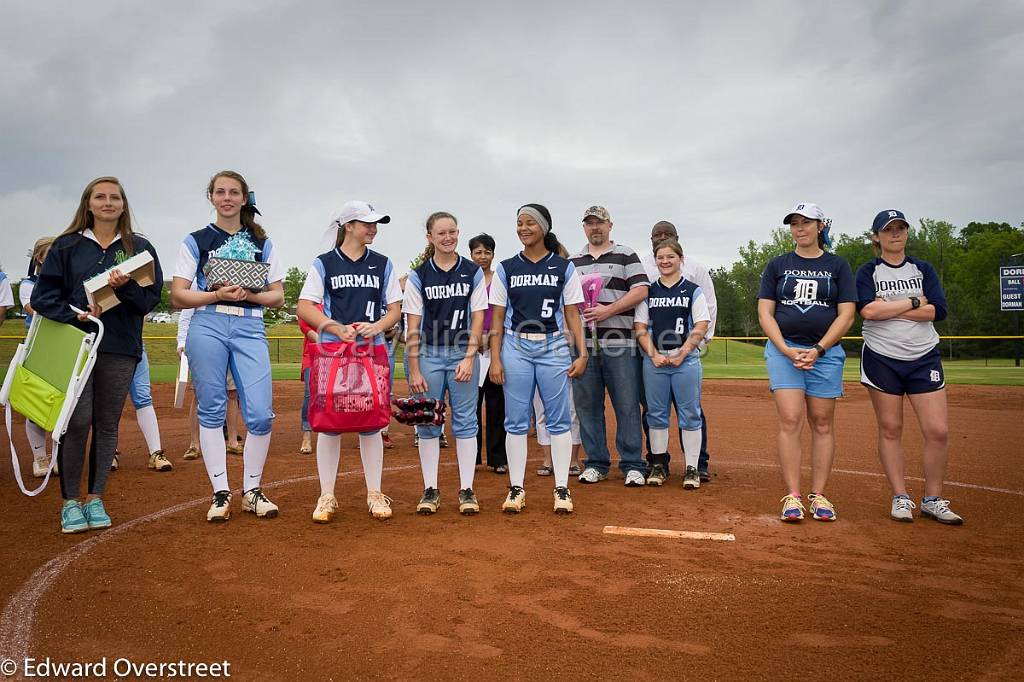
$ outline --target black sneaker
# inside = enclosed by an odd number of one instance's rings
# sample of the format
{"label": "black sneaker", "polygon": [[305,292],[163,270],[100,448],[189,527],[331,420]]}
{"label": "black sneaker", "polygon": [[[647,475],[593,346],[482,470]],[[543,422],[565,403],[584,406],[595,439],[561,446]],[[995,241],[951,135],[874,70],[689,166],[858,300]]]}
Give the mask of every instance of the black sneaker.
{"label": "black sneaker", "polygon": [[438,489],[434,488],[426,488],[416,508],[417,514],[426,515],[436,513],[440,503],[440,493]]}
{"label": "black sneaker", "polygon": [[474,492],[470,487],[459,491],[458,495],[459,501],[459,513],[466,515],[470,515],[479,513],[479,504]]}
{"label": "black sneaker", "polygon": [[667,473],[664,466],[661,464],[656,464],[651,467],[650,473],[647,477],[646,484],[649,486],[662,486],[667,478]]}
{"label": "black sneaker", "polygon": [[554,489],[554,512],[558,514],[569,514],[573,512],[574,507],[568,487],[561,486]]}
{"label": "black sneaker", "polygon": [[698,469],[698,475],[701,483],[708,483],[711,479],[711,475],[708,469]]}
{"label": "black sneaker", "polygon": [[683,485],[684,489],[698,489],[700,486],[700,478],[697,469],[691,466],[687,466],[685,471]]}

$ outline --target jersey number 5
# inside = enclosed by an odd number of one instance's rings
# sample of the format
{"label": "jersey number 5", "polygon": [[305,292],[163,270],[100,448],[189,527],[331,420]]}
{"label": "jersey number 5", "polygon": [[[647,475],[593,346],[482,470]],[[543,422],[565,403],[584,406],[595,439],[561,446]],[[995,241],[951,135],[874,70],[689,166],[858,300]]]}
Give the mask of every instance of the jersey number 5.
{"label": "jersey number 5", "polygon": [[553,309],[554,299],[543,299],[541,309],[541,318],[550,319],[553,315],[554,311]]}

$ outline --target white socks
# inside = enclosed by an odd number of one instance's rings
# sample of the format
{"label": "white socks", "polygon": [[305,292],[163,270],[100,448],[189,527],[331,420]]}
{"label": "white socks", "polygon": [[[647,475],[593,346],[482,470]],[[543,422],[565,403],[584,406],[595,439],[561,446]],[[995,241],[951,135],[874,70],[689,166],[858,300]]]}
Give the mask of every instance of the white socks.
{"label": "white socks", "polygon": [[225,490],[230,490],[227,473],[226,460],[226,446],[224,440],[222,428],[218,427],[212,428],[200,425],[200,444],[204,463],[214,492]]}
{"label": "white socks", "polygon": [[25,425],[27,438],[31,448],[34,460],[43,460],[47,458],[46,449],[46,431],[32,421],[26,420]]}
{"label": "white socks", "polygon": [[477,443],[476,436],[468,438],[456,438],[456,450],[460,480],[460,489],[472,488],[474,479],[476,461]]}
{"label": "white socks", "polygon": [[321,489],[321,495],[328,494],[334,495],[340,459],[341,436],[318,433],[316,448],[317,467]]}
{"label": "white socks", "polygon": [[[690,431],[682,430],[682,439],[686,466],[697,468],[698,466],[702,436],[702,429]],[[652,434],[652,443],[653,441],[653,432]]]}
{"label": "white socks", "polygon": [[515,435],[507,432],[506,437],[506,451],[508,463],[509,477],[511,486],[523,487],[525,475],[527,459],[527,434]]}
{"label": "white socks", "polygon": [[262,435],[255,435],[250,432],[246,435],[243,452],[244,472],[243,491],[248,491],[260,487],[261,478],[268,454],[271,437],[270,433]]}
{"label": "white socks", "polygon": [[383,471],[383,443],[380,431],[368,436],[359,434],[359,445],[367,491],[380,491]]}
{"label": "white socks", "polygon": [[553,434],[550,436],[551,440],[551,448],[552,468],[555,480],[555,487],[567,487],[568,483],[568,474],[572,453],[572,436],[571,432],[567,432],[560,434]]}
{"label": "white socks", "polygon": [[[439,438],[428,438],[420,437],[418,447],[422,473],[424,484],[424,488],[437,488],[440,443]],[[475,439],[474,441],[474,463],[475,461]]]}
{"label": "white socks", "polygon": [[649,428],[650,445],[652,454],[664,454],[668,452],[669,433],[669,429],[661,429]]}
{"label": "white socks", "polygon": [[147,445],[149,455],[162,449],[161,445],[160,432],[154,407],[150,405],[136,410],[137,420]]}

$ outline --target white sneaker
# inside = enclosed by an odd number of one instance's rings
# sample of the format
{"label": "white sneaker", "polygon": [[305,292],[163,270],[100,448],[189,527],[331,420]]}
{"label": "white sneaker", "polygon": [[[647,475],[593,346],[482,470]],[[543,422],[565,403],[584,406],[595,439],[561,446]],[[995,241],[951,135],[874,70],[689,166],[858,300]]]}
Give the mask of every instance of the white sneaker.
{"label": "white sneaker", "polygon": [[382,520],[391,518],[392,514],[392,510],[390,506],[392,499],[383,494],[381,491],[369,491],[367,497],[367,501],[369,512],[373,517]]}
{"label": "white sneaker", "polygon": [[214,492],[213,500],[207,514],[207,518],[208,522],[220,523],[225,522],[230,518],[230,507],[231,495],[228,490]]}
{"label": "white sneaker", "polygon": [[36,478],[44,478],[50,466],[51,461],[49,456],[45,454],[41,457],[33,459],[33,476]]}
{"label": "white sneaker", "polygon": [[602,474],[596,468],[587,467],[578,478],[581,483],[592,484],[606,479],[608,474]]}
{"label": "white sneaker", "polygon": [[323,494],[318,499],[316,507],[312,515],[312,520],[316,523],[327,523],[331,521],[335,512],[338,508],[338,503],[336,497],[332,494]]}
{"label": "white sneaker", "polygon": [[941,523],[951,525],[962,525],[963,519],[949,508],[950,500],[941,499],[929,501],[922,501],[920,507],[922,516],[927,516]]}
{"label": "white sneaker", "polygon": [[502,511],[508,513],[512,513],[519,514],[526,505],[526,500],[525,491],[522,487],[516,486],[510,486],[505,500],[502,505]]}
{"label": "white sneaker", "polygon": [[913,516],[912,511],[916,506],[909,497],[893,497],[892,502],[891,511],[890,515],[891,519],[902,522],[913,522]]}
{"label": "white sneaker", "polygon": [[574,507],[570,493],[567,487],[556,487],[553,492],[554,500],[554,505],[553,509],[556,514],[570,514],[574,512]]}
{"label": "white sneaker", "polygon": [[242,507],[243,511],[254,513],[259,518],[275,518],[278,514],[279,508],[267,498],[260,488],[255,488],[244,493],[243,498]]}
{"label": "white sneaker", "polygon": [[642,472],[635,470],[631,470],[626,475],[624,485],[628,487],[640,487],[645,486],[646,482]]}

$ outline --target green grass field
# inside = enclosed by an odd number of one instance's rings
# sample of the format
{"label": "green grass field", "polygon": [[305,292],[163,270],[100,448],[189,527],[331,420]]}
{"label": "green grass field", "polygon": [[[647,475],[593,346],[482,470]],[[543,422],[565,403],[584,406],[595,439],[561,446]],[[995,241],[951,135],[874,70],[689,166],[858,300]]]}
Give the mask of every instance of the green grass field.
{"label": "green grass field", "polygon": [[[763,358],[763,346],[757,343],[732,340],[718,340],[711,345],[702,361],[705,379],[755,379],[768,380]],[[1024,368],[1014,367],[1013,358],[1000,358],[943,360],[947,383],[993,385],[1024,386]],[[274,380],[298,380],[302,342],[297,324],[287,323],[268,328],[267,333]],[[144,331],[147,349],[150,358],[152,382],[159,383],[173,381],[177,371],[177,359],[175,345],[176,325],[146,323]],[[0,339],[0,362],[5,368],[18,343],[18,339]],[[847,381],[857,381],[859,377],[859,358],[850,356],[843,375]],[[8,323],[0,331],[0,336],[15,336],[23,333],[23,327]],[[400,358],[396,366],[396,378],[404,379],[404,370]]]}

